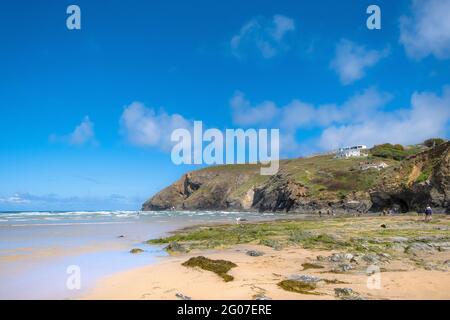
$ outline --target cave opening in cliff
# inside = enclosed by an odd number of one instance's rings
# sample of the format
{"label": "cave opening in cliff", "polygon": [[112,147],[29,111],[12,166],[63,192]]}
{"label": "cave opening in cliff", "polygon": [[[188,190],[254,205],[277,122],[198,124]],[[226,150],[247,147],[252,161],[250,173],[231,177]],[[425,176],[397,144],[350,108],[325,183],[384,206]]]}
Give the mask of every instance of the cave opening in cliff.
{"label": "cave opening in cliff", "polygon": [[392,201],[391,208],[392,209],[395,211],[402,212],[400,213],[405,213],[409,212],[409,206],[406,201],[400,198],[392,198],[391,201]]}

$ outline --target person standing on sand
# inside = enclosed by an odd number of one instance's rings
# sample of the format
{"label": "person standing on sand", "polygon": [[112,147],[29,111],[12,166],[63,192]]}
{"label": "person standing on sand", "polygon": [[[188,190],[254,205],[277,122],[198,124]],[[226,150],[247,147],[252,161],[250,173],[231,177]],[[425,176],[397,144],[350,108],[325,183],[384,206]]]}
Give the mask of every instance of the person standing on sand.
{"label": "person standing on sand", "polygon": [[425,222],[431,221],[432,217],[432,210],[431,206],[428,205],[425,210]]}

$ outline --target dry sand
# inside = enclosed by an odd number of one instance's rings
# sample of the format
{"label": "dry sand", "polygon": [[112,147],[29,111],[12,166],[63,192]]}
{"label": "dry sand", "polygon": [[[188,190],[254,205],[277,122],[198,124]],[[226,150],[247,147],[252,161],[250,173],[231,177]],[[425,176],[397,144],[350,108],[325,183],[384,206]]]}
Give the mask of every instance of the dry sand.
{"label": "dry sand", "polygon": [[[392,261],[381,274],[381,289],[369,289],[367,285],[368,277],[365,272],[333,273],[328,269],[311,269],[302,271],[301,263],[314,262],[318,255],[328,256],[333,252],[308,250],[298,247],[292,247],[277,251],[264,246],[248,245],[240,245],[229,249],[195,252],[162,259],[156,264],[112,275],[99,281],[95,287],[80,299],[177,299],[176,293],[181,293],[194,299],[254,299],[256,295],[263,295],[275,299],[335,299],[334,288],[350,287],[366,299],[450,299],[450,273],[445,271],[429,271],[401,261]],[[276,284],[294,274],[315,275],[324,279],[343,281],[347,284],[327,284],[320,282],[317,291],[322,295],[307,295],[285,291]],[[196,268],[190,268],[180,265],[191,257],[201,255],[213,259],[222,259],[234,262],[238,266],[228,271],[235,279],[230,282],[225,282],[214,273]],[[264,256],[252,257],[245,254],[250,248],[264,252]]]}

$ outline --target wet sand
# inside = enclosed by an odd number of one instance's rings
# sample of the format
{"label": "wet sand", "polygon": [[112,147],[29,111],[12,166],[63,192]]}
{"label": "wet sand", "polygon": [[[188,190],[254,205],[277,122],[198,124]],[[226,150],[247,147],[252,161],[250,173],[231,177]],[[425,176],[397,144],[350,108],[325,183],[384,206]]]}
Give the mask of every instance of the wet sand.
{"label": "wet sand", "polygon": [[[0,299],[69,299],[85,294],[98,280],[115,273],[151,264],[168,254],[159,246],[152,246],[144,244],[146,240],[162,236],[174,230],[193,225],[235,222],[235,218],[242,215],[254,221],[260,219],[268,219],[272,217],[253,213],[201,212],[103,212],[35,212],[1,213],[0,232]],[[68,290],[66,283],[70,275],[67,270],[71,266],[79,266],[81,271],[81,288],[77,290]],[[133,247],[145,250],[142,254],[134,255],[129,252]]]}
{"label": "wet sand", "polygon": [[[303,271],[302,264],[306,262],[315,262],[318,255],[327,256],[334,251],[324,251],[308,250],[298,247],[286,248],[278,251],[265,246],[253,245],[239,245],[225,250],[198,251],[162,259],[158,263],[109,276],[98,282],[95,288],[79,298],[84,299],[177,299],[176,293],[180,293],[193,299],[254,299],[258,296],[264,296],[273,299],[336,299],[334,288],[348,287],[359,293],[363,299],[450,299],[450,273],[446,271],[424,270],[402,261],[392,261],[384,272],[380,273],[380,289],[369,288],[367,284],[369,277],[365,272],[335,274],[325,269],[310,269]],[[346,284],[327,284],[319,281],[317,292],[321,295],[300,294],[283,290],[276,284],[290,276],[299,274],[317,276],[323,279],[332,280],[336,279]],[[228,271],[235,279],[230,282],[225,282],[214,273],[200,269],[184,267],[180,264],[194,256],[202,255],[212,259],[222,259],[234,262],[238,266]],[[246,254],[249,249],[262,251],[265,255],[258,257],[253,257]]]}

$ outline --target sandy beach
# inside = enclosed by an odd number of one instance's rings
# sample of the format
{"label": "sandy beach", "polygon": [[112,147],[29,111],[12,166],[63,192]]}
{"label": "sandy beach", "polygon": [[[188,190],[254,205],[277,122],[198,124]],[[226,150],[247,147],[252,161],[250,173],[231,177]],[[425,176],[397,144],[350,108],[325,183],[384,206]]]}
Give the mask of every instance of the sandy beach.
{"label": "sandy beach", "polygon": [[[98,282],[94,288],[79,298],[84,299],[179,299],[180,294],[195,299],[254,299],[259,298],[282,299],[337,299],[334,288],[351,288],[361,299],[450,299],[450,275],[448,265],[450,251],[443,250],[424,253],[420,252],[410,259],[402,255],[394,257],[384,254],[387,258],[374,262],[381,272],[374,275],[368,275],[369,266],[373,263],[366,263],[356,256],[350,259],[353,270],[345,272],[338,272],[332,268],[335,264],[333,260],[344,259],[345,251],[307,249],[294,245],[276,250],[267,246],[251,244],[238,244],[225,249],[201,250],[195,249],[186,254],[176,254],[166,258],[161,258],[154,264],[111,275]],[[198,256],[231,261],[238,266],[227,272],[234,277],[234,281],[226,282],[213,272],[196,268],[185,267],[181,264],[192,257]],[[302,275],[315,276],[319,280],[313,294],[303,294],[284,290],[277,284],[283,280]],[[391,219],[387,218],[364,218],[359,220],[363,224],[371,225],[386,221],[408,224],[417,220],[409,217],[396,217]],[[307,263],[313,265],[321,262],[321,268],[304,270]],[[434,267],[422,267],[418,265],[419,258]],[[247,254],[249,250],[261,252],[262,256],[251,256]],[[443,217],[444,222],[448,225],[448,218]],[[379,286],[372,284],[379,279]],[[369,255],[361,255],[362,259]]]}
{"label": "sandy beach", "polygon": [[[259,296],[265,296],[274,299],[334,299],[334,288],[343,287],[350,287],[368,299],[450,299],[450,276],[449,272],[437,271],[419,270],[405,264],[397,263],[389,268],[395,271],[381,272],[381,289],[371,289],[367,288],[368,275],[364,274],[338,274],[316,270],[302,271],[301,263],[314,261],[317,255],[325,255],[331,252],[316,251],[294,248],[278,251],[266,247],[256,246],[237,246],[233,248],[219,251],[199,252],[186,255],[164,259],[153,265],[132,270],[110,276],[100,281],[94,289],[86,295],[80,298],[85,299],[177,299],[176,294],[180,293],[193,299],[254,299]],[[288,292],[278,287],[277,283],[281,280],[294,274],[307,274],[330,280],[336,279],[346,284],[320,284],[318,291],[322,295],[313,295]],[[200,254],[212,259],[223,259],[235,262],[239,266],[229,272],[236,280],[227,283],[213,273],[206,270],[187,268],[180,264],[189,258]],[[250,257],[244,253],[251,249],[262,250],[266,255],[259,257]]]}
{"label": "sandy beach", "polygon": [[[148,265],[167,255],[160,245],[148,246],[144,242],[151,238],[162,236],[172,231],[192,225],[233,222],[240,213],[214,212],[147,212],[139,213],[135,211],[87,211],[85,212],[26,212],[0,213],[0,299],[72,299],[84,294],[100,279],[112,274]],[[81,288],[77,290],[69,290],[66,284],[70,274],[67,270],[72,266],[79,267],[81,272]],[[249,213],[245,216],[253,221],[260,219],[270,219],[270,216]],[[129,253],[134,248],[146,250],[142,254],[136,255]]]}

